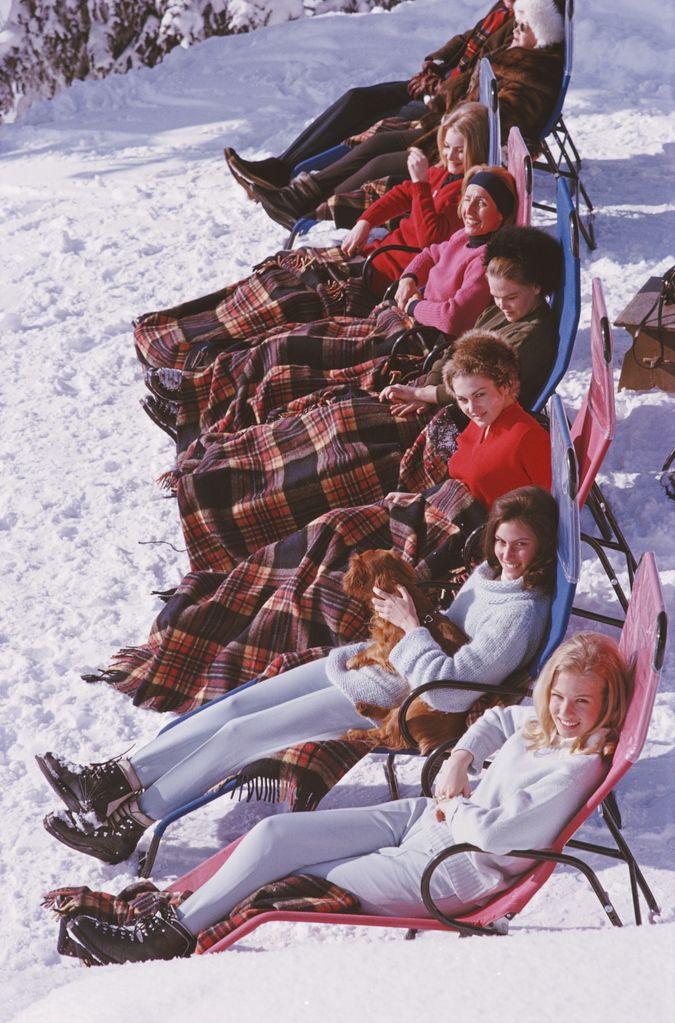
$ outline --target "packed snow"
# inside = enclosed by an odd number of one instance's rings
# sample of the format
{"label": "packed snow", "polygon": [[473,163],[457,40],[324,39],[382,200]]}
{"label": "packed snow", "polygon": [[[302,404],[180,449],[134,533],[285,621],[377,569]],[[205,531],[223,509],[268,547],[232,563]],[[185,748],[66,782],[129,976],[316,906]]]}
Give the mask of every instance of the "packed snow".
{"label": "packed snow", "polygon": [[[349,86],[408,77],[431,49],[474,22],[484,5],[474,0],[415,0],[388,13],[308,19],[174,51],[160,67],[75,85],[0,129],[3,396],[1,538],[5,587],[0,628],[3,710],[0,740],[2,783],[1,873],[4,893],[0,1019],[20,1023],[216,1018],[289,1021],[319,1014],[328,1023],[353,1015],[375,1021],[446,1014],[464,1020],[533,1021],[550,1014],[603,1021],[666,1020],[673,1001],[666,975],[675,950],[675,875],[668,851],[675,837],[672,779],[675,756],[675,673],[665,671],[644,756],[619,787],[626,834],[663,909],[656,924],[634,927],[625,867],[600,864],[600,875],[627,926],[614,932],[582,878],[561,868],[501,940],[468,940],[432,932],[406,944],[400,932],[288,924],[262,928],[225,955],[86,971],[55,952],[56,922],[39,904],[45,890],[72,883],[116,891],[134,878],[134,862],[113,868],[70,851],[47,836],[40,821],[55,803],[32,758],[47,748],[79,760],[101,759],[150,738],[169,717],[140,710],[104,685],[87,686],[79,674],[103,666],[118,647],[144,641],[159,604],[150,591],[174,586],[188,567],[175,506],[153,482],[171,463],[171,444],[138,407],[144,390],[130,335],[133,316],[221,288],[282,244],[285,233],[252,204],[228,174],[221,153],[226,144],[251,157],[279,152],[312,116]],[[582,316],[573,363],[559,391],[570,411],[577,409],[589,377],[590,279],[600,277],[612,320],[648,277],[675,264],[674,128],[670,74],[675,63],[672,27],[657,0],[584,3],[577,3],[575,68],[565,116],[584,159],[584,179],[597,209],[598,249],[582,253]],[[672,396],[656,391],[617,393],[617,434],[600,479],[636,554],[654,550],[672,620],[674,608],[673,505],[660,483],[658,470],[674,445]],[[154,877],[160,883],[174,878],[278,807],[221,801],[173,826],[158,857]],[[363,762],[326,800],[327,805],[369,804],[387,798],[381,766]],[[598,565],[585,556],[578,602],[616,614],[610,589]],[[412,760],[401,770],[404,794],[414,794],[419,765]],[[615,329],[615,379],[630,338]],[[602,841],[599,822],[584,831]]]}

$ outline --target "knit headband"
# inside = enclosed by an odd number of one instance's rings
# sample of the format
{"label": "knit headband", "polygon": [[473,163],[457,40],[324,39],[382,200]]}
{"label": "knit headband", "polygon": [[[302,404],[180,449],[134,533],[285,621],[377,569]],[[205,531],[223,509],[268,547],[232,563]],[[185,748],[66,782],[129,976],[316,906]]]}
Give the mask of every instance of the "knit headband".
{"label": "knit headband", "polygon": [[489,171],[480,171],[470,178],[468,185],[477,185],[483,188],[492,198],[503,217],[509,217],[515,208],[515,199],[502,177]]}

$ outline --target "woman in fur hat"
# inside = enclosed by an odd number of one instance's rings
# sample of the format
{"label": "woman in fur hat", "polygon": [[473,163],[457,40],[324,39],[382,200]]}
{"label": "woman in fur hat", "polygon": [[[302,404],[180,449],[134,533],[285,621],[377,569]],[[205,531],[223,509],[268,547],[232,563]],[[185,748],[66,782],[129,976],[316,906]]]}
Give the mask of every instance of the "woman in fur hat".
{"label": "woman in fur hat", "polygon": [[[477,101],[480,96],[479,70],[477,66],[445,80],[429,104],[433,113],[420,121],[401,123],[400,130],[380,130],[345,156],[317,173],[301,173],[286,188],[274,189],[251,182],[249,191],[273,220],[285,226],[306,215],[335,192],[352,191],[366,182],[386,176],[407,177],[407,147],[416,144],[436,128],[440,115],[466,100]],[[502,141],[506,140],[511,127],[517,126],[526,140],[536,141],[544,128],[558,96],[562,79],[564,22],[555,0],[516,0],[514,11],[515,20],[512,41],[490,53],[490,62],[498,84]],[[427,157],[437,159],[432,133],[428,138]]]}

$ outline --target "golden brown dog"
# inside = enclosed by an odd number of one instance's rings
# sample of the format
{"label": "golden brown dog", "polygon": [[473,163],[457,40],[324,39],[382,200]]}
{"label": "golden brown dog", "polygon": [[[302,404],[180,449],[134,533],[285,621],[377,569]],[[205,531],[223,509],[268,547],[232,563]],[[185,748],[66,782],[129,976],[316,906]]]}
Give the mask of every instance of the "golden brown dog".
{"label": "golden brown dog", "polygon": [[[394,550],[375,550],[352,556],[343,584],[345,592],[371,606],[374,585],[388,593],[395,593],[400,585],[410,593],[421,623],[425,625],[445,652],[452,656],[468,638],[442,614],[435,612],[429,598],[419,586],[413,568]],[[460,735],[463,730],[465,715],[440,712],[432,709],[421,697],[413,701],[406,718],[410,731],[421,751],[425,753],[447,739]],[[403,631],[374,612],[370,620],[370,645],[347,661],[347,668],[358,668],[368,665],[377,665],[387,671],[395,673],[388,657],[392,648],[402,637]],[[356,704],[357,711],[365,716],[381,722],[378,728],[348,731],[346,738],[368,741],[373,746],[384,746],[391,749],[403,749],[407,745],[398,727],[398,708],[383,708],[361,701]]]}

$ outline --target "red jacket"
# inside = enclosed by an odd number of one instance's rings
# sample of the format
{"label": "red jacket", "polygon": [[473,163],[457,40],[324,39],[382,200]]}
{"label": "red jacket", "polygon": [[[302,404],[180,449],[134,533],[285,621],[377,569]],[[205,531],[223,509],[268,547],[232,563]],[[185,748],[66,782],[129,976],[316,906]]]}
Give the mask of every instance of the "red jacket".
{"label": "red jacket", "polygon": [[[364,250],[367,254],[382,245],[402,244],[423,248],[433,243],[443,242],[462,226],[457,210],[460,199],[461,179],[444,183],[447,178],[447,170],[439,165],[429,168],[429,181],[416,183],[406,181],[396,186],[382,196],[365,211],[359,219],[365,221],[372,227],[377,227],[402,214],[406,214],[396,229]],[[404,252],[387,252],[378,258],[375,265],[378,274],[386,278],[389,283],[398,279],[403,269],[410,262],[411,254]]]}
{"label": "red jacket", "polygon": [[481,428],[471,421],[458,437],[457,449],[448,462],[449,475],[464,483],[475,498],[489,510],[495,500],[511,490],[524,486],[535,485],[551,490],[551,456],[549,435],[537,422],[516,403],[506,408],[490,426],[486,436]]}

